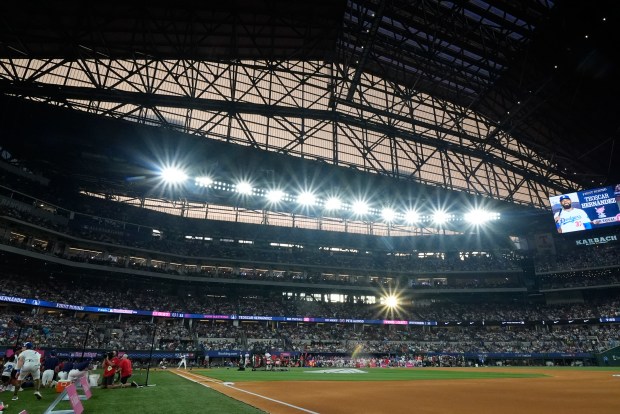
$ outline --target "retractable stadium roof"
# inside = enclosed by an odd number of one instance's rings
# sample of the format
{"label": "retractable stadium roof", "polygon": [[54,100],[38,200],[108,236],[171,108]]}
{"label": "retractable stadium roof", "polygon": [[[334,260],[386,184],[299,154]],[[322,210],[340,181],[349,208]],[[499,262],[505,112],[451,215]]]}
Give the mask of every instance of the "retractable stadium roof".
{"label": "retractable stadium roof", "polygon": [[[273,0],[106,2],[97,3],[64,0],[53,2],[6,2],[0,5],[0,91],[5,98],[38,101],[108,117],[124,119],[293,156],[323,160],[329,163],[537,207],[545,206],[547,195],[620,182],[618,131],[618,67],[614,57],[618,42],[619,6],[613,0],[591,3],[575,2],[491,0],[487,1],[323,0],[308,2]],[[0,146],[26,158],[20,148],[4,136]],[[80,136],[67,136],[66,146],[80,145]]]}

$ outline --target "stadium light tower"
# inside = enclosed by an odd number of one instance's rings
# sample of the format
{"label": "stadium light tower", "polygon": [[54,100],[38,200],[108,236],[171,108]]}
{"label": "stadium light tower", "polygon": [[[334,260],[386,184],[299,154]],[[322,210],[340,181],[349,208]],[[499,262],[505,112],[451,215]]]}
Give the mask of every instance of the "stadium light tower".
{"label": "stadium light tower", "polygon": [[404,214],[404,218],[407,224],[413,224],[419,221],[420,217],[418,213],[416,211],[412,210],[407,210]]}
{"label": "stadium light tower", "polygon": [[326,200],[325,205],[325,209],[331,211],[335,210],[339,210],[342,206],[342,204],[341,200],[336,197],[331,197]]}
{"label": "stadium light tower", "polygon": [[208,187],[214,183],[213,179],[207,176],[199,176],[194,179],[195,185],[199,187]]}
{"label": "stadium light tower", "polygon": [[464,217],[466,221],[474,225],[480,225],[492,220],[497,220],[499,217],[498,213],[491,212],[483,210],[476,209],[466,213]]}
{"label": "stadium light tower", "polygon": [[384,298],[385,306],[391,309],[393,309],[397,307],[399,303],[398,297],[394,296],[396,295],[391,295]]}
{"label": "stadium light tower", "polygon": [[298,195],[297,200],[298,203],[305,206],[312,206],[317,203],[316,202],[316,197],[313,193],[306,191],[304,191]]}
{"label": "stadium light tower", "polygon": [[167,184],[174,185],[183,183],[188,177],[186,173],[182,170],[176,167],[165,167],[161,170],[160,175],[161,179]]}
{"label": "stadium light tower", "polygon": [[265,195],[266,198],[272,203],[277,203],[284,199],[285,194],[283,191],[279,190],[269,190]]}
{"label": "stadium light tower", "polygon": [[433,221],[437,224],[441,224],[445,223],[451,219],[452,215],[446,212],[441,210],[438,210],[434,212],[432,217]]}
{"label": "stadium light tower", "polygon": [[399,292],[391,288],[385,289],[387,290],[382,289],[381,296],[380,300],[386,317],[391,318],[397,317],[400,318],[404,313],[402,306],[403,302],[403,298]]}
{"label": "stadium light tower", "polygon": [[353,203],[351,207],[352,211],[355,215],[360,216],[366,215],[369,211],[369,205],[364,201],[358,200]]}
{"label": "stadium light tower", "polygon": [[391,208],[387,207],[383,209],[382,208],[381,215],[382,217],[385,222],[393,222],[396,217],[396,212]]}
{"label": "stadium light tower", "polygon": [[254,189],[253,189],[252,185],[248,182],[243,181],[236,184],[235,189],[239,194],[247,195],[251,195],[252,194]]}

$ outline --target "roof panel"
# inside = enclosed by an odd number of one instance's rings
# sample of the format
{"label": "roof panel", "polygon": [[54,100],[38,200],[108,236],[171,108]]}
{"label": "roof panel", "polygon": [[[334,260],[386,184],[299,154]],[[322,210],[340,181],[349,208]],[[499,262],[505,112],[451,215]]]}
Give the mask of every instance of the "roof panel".
{"label": "roof panel", "polygon": [[[611,157],[620,152],[613,146],[620,126],[618,122],[618,65],[614,62],[620,38],[615,24],[620,20],[620,2],[607,0],[588,3],[539,0],[472,0],[468,1],[390,0],[318,0],[311,2],[283,0],[231,0],[224,2],[189,0],[170,3],[165,1],[92,3],[75,0],[58,0],[54,2],[0,2],[0,58],[23,58],[26,65],[33,58],[50,59],[45,65],[52,65],[61,59],[93,62],[89,73],[103,86],[120,81],[119,90],[128,88],[128,79],[118,79],[114,72],[97,72],[96,59],[165,60],[170,70],[166,77],[166,89],[173,95],[188,93],[192,84],[174,83],[173,78],[186,74],[172,63],[179,58],[194,61],[233,61],[239,59],[324,61],[344,64],[342,73],[352,77],[370,74],[407,88],[460,105],[498,122],[497,127],[568,165],[576,158],[584,170],[610,177],[617,169]],[[27,72],[34,81],[76,86],[91,80],[71,77],[57,69],[43,75],[39,67],[21,67],[17,65],[4,71]],[[189,71],[197,80],[194,89],[200,89],[206,79],[218,78],[206,66]],[[146,90],[154,85],[145,82],[139,90]],[[355,89],[346,84],[344,91]],[[139,86],[141,79],[131,79]]]}

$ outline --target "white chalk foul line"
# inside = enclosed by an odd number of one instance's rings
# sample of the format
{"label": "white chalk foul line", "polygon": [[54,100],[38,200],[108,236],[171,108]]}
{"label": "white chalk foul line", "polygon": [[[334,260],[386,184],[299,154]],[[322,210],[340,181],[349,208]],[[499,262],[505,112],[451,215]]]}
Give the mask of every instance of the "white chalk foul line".
{"label": "white chalk foul line", "polygon": [[[306,409],[278,400],[262,395],[239,388],[223,382],[206,377],[200,376],[203,381],[206,380],[210,382],[216,383],[238,391],[252,395],[257,397],[289,407],[304,412],[311,414],[320,414],[320,413]],[[199,381],[187,376],[184,373],[174,372],[178,375],[193,382],[197,383],[206,387],[211,388],[205,384]],[[200,375],[194,374],[190,374],[195,377]]]}

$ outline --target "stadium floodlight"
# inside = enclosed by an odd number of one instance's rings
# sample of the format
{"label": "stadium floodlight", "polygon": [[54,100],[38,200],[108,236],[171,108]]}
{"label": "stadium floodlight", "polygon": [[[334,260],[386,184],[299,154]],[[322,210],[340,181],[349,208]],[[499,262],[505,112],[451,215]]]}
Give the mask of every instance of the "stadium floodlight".
{"label": "stadium floodlight", "polygon": [[477,210],[472,210],[464,215],[465,220],[474,225],[479,225],[489,221],[498,219],[498,215],[497,213],[481,210],[475,209]]}
{"label": "stadium floodlight", "polygon": [[404,218],[406,222],[406,223],[411,224],[416,223],[420,218],[419,213],[413,210],[407,210],[404,214]]}
{"label": "stadium floodlight", "polygon": [[316,199],[315,195],[310,192],[305,191],[305,192],[300,193],[297,197],[297,202],[302,205],[308,206],[312,206],[316,203]]}
{"label": "stadium floodlight", "polygon": [[199,187],[207,187],[211,186],[214,182],[215,181],[211,178],[206,176],[200,176],[195,178],[195,185]]}
{"label": "stadium floodlight", "polygon": [[433,213],[432,218],[433,222],[437,224],[442,224],[446,222],[452,218],[452,215],[444,211],[438,210]]}
{"label": "stadium floodlight", "polygon": [[166,167],[161,170],[160,175],[163,181],[168,184],[179,184],[185,181],[188,177],[186,173],[182,170],[176,167]]}
{"label": "stadium floodlight", "polygon": [[265,196],[270,202],[275,203],[279,202],[284,198],[285,194],[283,191],[279,190],[269,190],[266,194]]}
{"label": "stadium floodlight", "polygon": [[352,211],[355,215],[362,216],[368,213],[369,211],[369,206],[366,202],[362,201],[355,201],[352,205],[351,207]]}
{"label": "stadium floodlight", "polygon": [[384,221],[388,222],[392,222],[395,219],[396,215],[395,211],[393,209],[386,207],[387,208],[383,208],[381,212],[381,215]]}
{"label": "stadium floodlight", "polygon": [[253,188],[251,184],[247,182],[240,182],[235,185],[235,191],[241,194],[246,195],[251,195],[253,191]]}
{"label": "stadium floodlight", "polygon": [[342,203],[341,200],[335,197],[331,197],[325,201],[325,209],[328,210],[338,210],[342,207]]}
{"label": "stadium floodlight", "polygon": [[397,296],[393,295],[389,295],[389,296],[384,297],[384,302],[385,306],[391,309],[392,309],[396,308],[399,304],[399,300]]}

